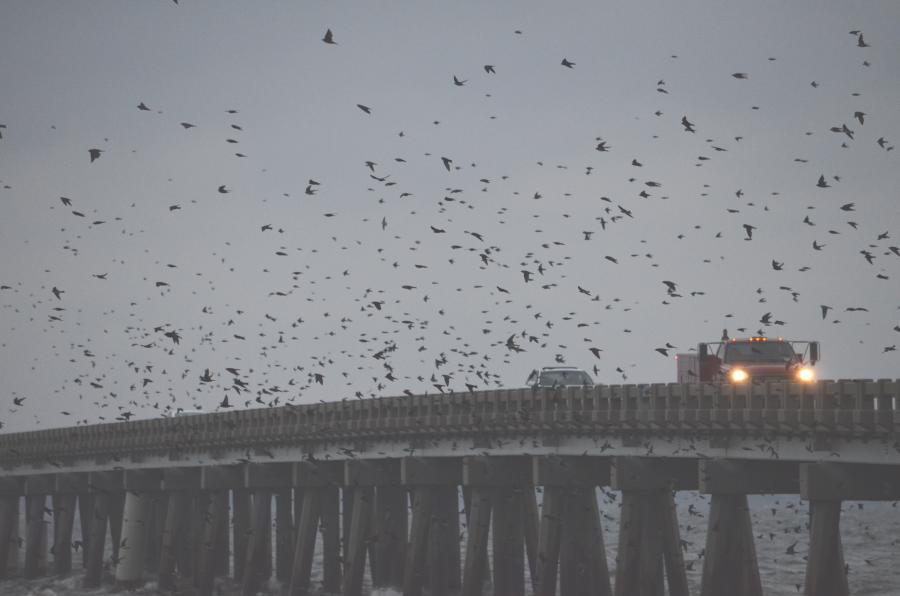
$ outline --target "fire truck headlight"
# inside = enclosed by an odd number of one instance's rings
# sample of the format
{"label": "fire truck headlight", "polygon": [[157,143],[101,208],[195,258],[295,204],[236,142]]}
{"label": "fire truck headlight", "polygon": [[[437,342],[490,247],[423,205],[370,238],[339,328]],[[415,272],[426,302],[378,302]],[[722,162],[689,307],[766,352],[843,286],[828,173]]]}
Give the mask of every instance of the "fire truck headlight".
{"label": "fire truck headlight", "polygon": [[815,379],[815,374],[812,368],[805,367],[800,369],[797,373],[797,378],[802,382],[813,382]]}
{"label": "fire truck headlight", "polygon": [[744,369],[737,368],[730,371],[728,376],[731,381],[737,383],[741,383],[746,381],[749,377],[748,373]]}

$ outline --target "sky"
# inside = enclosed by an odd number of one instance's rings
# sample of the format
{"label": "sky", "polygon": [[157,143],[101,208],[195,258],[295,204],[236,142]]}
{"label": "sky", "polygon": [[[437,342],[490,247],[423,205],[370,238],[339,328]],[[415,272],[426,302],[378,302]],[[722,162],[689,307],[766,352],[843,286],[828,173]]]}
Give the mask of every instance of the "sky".
{"label": "sky", "polygon": [[676,355],[727,333],[821,341],[820,378],[897,378],[900,335],[900,161],[892,146],[900,139],[900,5],[895,2],[513,2],[66,2],[7,1],[0,4],[0,398],[2,432],[169,415],[178,408],[207,411],[394,395],[522,387],[531,369],[563,363],[588,369],[599,384],[674,382]]}

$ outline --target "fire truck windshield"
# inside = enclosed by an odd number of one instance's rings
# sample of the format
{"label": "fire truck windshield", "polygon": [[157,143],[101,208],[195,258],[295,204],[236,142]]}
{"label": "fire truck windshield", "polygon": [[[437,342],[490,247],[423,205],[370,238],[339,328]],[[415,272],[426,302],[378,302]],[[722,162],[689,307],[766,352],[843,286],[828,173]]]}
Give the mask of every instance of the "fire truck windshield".
{"label": "fire truck windshield", "polygon": [[726,344],[724,363],[735,363],[764,362],[788,362],[794,359],[795,355],[790,343],[779,342],[738,342]]}

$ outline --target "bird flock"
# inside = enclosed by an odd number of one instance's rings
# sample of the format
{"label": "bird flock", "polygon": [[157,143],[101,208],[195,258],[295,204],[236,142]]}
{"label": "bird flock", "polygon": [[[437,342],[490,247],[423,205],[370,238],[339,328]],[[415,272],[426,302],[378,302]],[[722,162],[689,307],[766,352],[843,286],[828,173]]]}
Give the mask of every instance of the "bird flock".
{"label": "bird flock", "polygon": [[[563,153],[546,156],[540,135],[527,127],[561,114],[528,111],[509,90],[545,86],[561,99],[553,108],[564,114],[591,76],[591,59],[547,43],[536,32],[512,28],[495,32],[506,50],[441,74],[429,92],[447,98],[436,110],[388,106],[379,93],[337,96],[318,117],[351,122],[359,138],[296,138],[306,152],[329,154],[328,143],[352,145],[353,160],[327,168],[308,163],[269,167],[267,141],[251,124],[264,118],[221,97],[190,113],[141,92],[113,130],[80,140],[69,167],[100,189],[115,188],[116,198],[63,187],[54,195],[33,192],[28,179],[0,168],[0,202],[25,203],[42,214],[36,223],[7,208],[7,254],[22,254],[21,262],[0,271],[0,346],[19,360],[3,420],[6,429],[175,415],[180,410],[216,410],[426,393],[435,395],[521,385],[528,370],[551,363],[589,365],[599,383],[675,380],[673,355],[727,326],[734,334],[787,335],[798,330],[840,338],[844,345],[825,352],[864,351],[863,361],[897,350],[900,246],[895,197],[856,196],[841,163],[878,163],[874,177],[895,167],[893,119],[875,113],[865,95],[821,76],[779,91],[842,108],[833,121],[809,120],[779,132],[790,147],[772,146],[753,118],[782,110],[780,104],[755,104],[788,55],[702,75],[706,87],[726,89],[720,104],[700,101],[679,77],[686,57],[663,51],[633,104],[600,111],[567,130]],[[364,58],[337,22],[321,29],[310,63]],[[829,42],[851,57],[864,81],[879,56],[877,44],[854,30]],[[151,126],[184,168],[171,177],[158,171],[159,147],[140,144],[141,133]],[[0,151],[28,151],[23,124],[7,119],[0,127]],[[514,52],[526,45],[549,56],[524,79]],[[777,180],[732,176],[771,159],[783,165]],[[493,147],[499,137],[513,156],[497,160],[481,146]],[[27,240],[34,229],[49,240],[39,248]],[[123,181],[121,171],[142,172],[147,179]],[[401,91],[411,93],[421,83],[410,75]],[[29,234],[11,234],[20,224]],[[475,112],[477,122],[459,121]]]}

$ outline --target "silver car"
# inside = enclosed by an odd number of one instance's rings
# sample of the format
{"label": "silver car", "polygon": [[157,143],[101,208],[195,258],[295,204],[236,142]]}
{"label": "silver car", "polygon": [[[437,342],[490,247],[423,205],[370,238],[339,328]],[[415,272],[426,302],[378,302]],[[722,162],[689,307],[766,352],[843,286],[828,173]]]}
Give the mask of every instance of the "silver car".
{"label": "silver car", "polygon": [[575,386],[582,387],[593,387],[594,383],[590,375],[583,370],[573,367],[544,367],[539,371],[536,369],[531,372],[526,382],[527,385],[533,388],[558,388]]}

